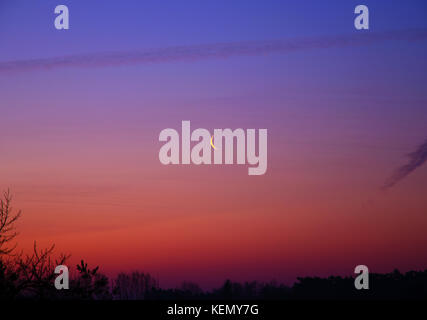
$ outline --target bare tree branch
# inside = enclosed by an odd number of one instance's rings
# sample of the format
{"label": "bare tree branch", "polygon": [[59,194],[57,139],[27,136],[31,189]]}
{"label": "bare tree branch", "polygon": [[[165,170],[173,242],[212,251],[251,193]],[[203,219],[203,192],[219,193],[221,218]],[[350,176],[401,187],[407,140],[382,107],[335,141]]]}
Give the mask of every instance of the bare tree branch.
{"label": "bare tree branch", "polygon": [[0,255],[9,255],[13,252],[17,245],[9,245],[18,234],[15,230],[16,230],[15,223],[21,215],[21,211],[19,211],[15,214],[13,213],[13,209],[11,206],[12,197],[9,189],[3,193],[3,198],[0,199]]}

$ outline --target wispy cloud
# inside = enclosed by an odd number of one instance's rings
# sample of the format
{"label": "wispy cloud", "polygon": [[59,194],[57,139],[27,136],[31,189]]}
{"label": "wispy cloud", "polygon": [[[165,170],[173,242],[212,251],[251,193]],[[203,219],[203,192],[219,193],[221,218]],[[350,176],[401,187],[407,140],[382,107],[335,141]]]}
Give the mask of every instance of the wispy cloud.
{"label": "wispy cloud", "polygon": [[169,47],[142,51],[97,53],[81,55],[73,55],[49,58],[0,62],[0,75],[5,74],[38,70],[48,70],[67,67],[75,67],[86,68],[157,63],[194,61],[208,59],[221,59],[238,56],[254,56],[272,54],[284,54],[297,51],[366,45],[395,40],[400,41],[421,41],[427,39],[427,29],[413,29],[378,33],[372,32],[366,32],[347,35],[278,40],[220,43],[200,45]]}
{"label": "wispy cloud", "polygon": [[408,154],[409,160],[407,164],[400,167],[394,173],[383,186],[383,189],[387,189],[393,187],[397,183],[403,179],[408,175],[421,166],[427,161],[427,140],[422,144],[412,153]]}

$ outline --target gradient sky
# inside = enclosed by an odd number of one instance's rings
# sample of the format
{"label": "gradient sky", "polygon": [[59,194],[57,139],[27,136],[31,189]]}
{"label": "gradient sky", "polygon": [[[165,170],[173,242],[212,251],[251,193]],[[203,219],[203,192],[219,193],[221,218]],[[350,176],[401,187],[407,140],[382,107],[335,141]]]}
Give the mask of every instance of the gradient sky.
{"label": "gradient sky", "polygon": [[[205,288],[220,285],[227,277],[237,281],[274,279],[290,283],[298,276],[312,275],[351,274],[357,264],[366,264],[374,272],[427,268],[427,220],[427,166],[421,167],[387,191],[380,188],[395,170],[407,162],[406,154],[415,150],[427,137],[427,40],[410,41],[392,39],[354,46],[339,46],[325,49],[308,48],[293,52],[180,61],[102,66],[71,67],[0,73],[0,189],[10,188],[15,196],[14,207],[23,210],[18,241],[21,248],[28,249],[36,239],[42,246],[55,243],[58,250],[72,254],[72,262],[83,258],[109,275],[120,271],[143,270],[159,278],[161,287],[175,286],[185,280],[195,281]],[[50,1],[0,0],[0,65],[5,62],[111,52],[132,52],[150,49],[256,41],[331,37],[386,32],[397,30],[427,29],[427,1],[363,1],[370,9],[370,31],[355,31],[353,9],[360,1],[175,1]],[[246,166],[162,166],[158,158],[160,131],[165,128],[180,128],[181,120],[190,120],[192,128],[267,128],[269,133],[268,170],[264,176],[248,176]],[[60,32],[54,28],[54,7],[65,3],[70,9],[70,30]]]}

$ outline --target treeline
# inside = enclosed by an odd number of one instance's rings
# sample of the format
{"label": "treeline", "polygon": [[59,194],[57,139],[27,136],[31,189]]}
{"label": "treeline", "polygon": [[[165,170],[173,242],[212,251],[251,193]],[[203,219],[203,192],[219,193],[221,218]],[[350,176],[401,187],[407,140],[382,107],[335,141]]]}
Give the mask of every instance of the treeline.
{"label": "treeline", "polygon": [[97,268],[91,270],[83,261],[76,267],[77,273],[71,277],[68,290],[57,290],[54,285],[54,278],[58,275],[48,272],[37,277],[33,277],[19,271],[11,270],[0,259],[0,300],[20,300],[24,299],[49,300],[253,300],[292,300],[319,299],[350,300],[427,299],[427,271],[413,271],[402,273],[396,270],[392,273],[382,274],[369,274],[370,290],[356,290],[354,284],[354,278],[333,276],[327,278],[311,277],[298,278],[294,285],[290,287],[276,282],[263,283],[254,281],[242,283],[234,282],[228,280],[219,288],[207,291],[203,291],[196,283],[188,282],[183,282],[179,288],[171,289],[165,289],[159,288],[157,280],[149,274],[140,272],[120,273],[112,280],[101,274]]}
{"label": "treeline", "polygon": [[278,300],[289,299],[287,300],[316,299],[352,300],[361,299],[427,299],[427,270],[421,271],[411,271],[403,274],[396,270],[394,272],[385,274],[370,274],[369,279],[370,289],[366,290],[359,290],[355,289],[353,277],[348,277],[332,276],[327,278],[311,277],[299,277],[292,287],[272,282],[268,283],[252,282],[239,283],[228,280],[219,288],[206,292],[201,291],[199,287],[195,284],[189,285],[185,283],[181,288],[165,290],[156,288],[146,294],[146,299],[160,300],[165,299],[216,299],[237,300],[241,299],[248,300],[252,299],[265,300]]}

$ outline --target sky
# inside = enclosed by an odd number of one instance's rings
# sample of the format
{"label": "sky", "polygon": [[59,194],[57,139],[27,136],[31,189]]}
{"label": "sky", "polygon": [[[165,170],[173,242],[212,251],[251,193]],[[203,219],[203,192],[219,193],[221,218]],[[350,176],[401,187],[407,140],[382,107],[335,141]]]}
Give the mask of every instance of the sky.
{"label": "sky", "polygon": [[[427,138],[427,3],[423,1],[364,1],[370,12],[370,30],[358,31],[354,27],[356,1],[136,1],[45,1],[0,0],[0,190],[12,189],[15,208],[24,212],[19,222],[19,247],[29,251],[35,239],[41,247],[54,243],[57,251],[72,254],[70,265],[83,258],[109,276],[121,271],[141,270],[157,277],[162,287],[174,287],[185,281],[197,281],[204,289],[221,285],[224,279],[269,281],[273,279],[290,284],[299,276],[350,275],[357,264],[365,264],[374,272],[419,270],[427,267],[427,211],[427,166],[423,165],[423,145]],[[264,176],[247,176],[247,166],[162,165],[159,160],[159,132],[166,128],[180,129],[182,120],[191,120],[191,128],[249,128],[268,128],[268,169]],[[70,11],[70,30],[56,30],[54,9],[57,4],[66,4]],[[416,150],[422,150],[403,176],[396,175]],[[290,50],[290,43],[299,48]]]}

